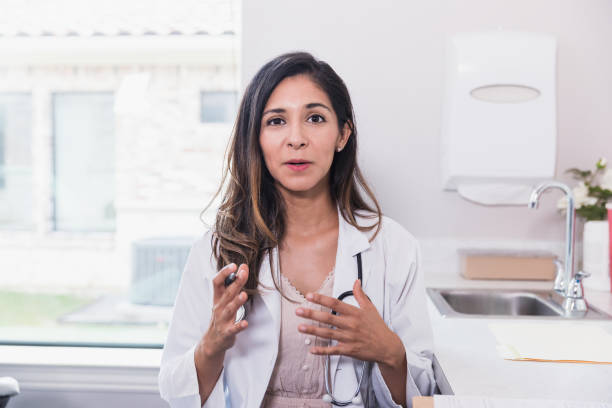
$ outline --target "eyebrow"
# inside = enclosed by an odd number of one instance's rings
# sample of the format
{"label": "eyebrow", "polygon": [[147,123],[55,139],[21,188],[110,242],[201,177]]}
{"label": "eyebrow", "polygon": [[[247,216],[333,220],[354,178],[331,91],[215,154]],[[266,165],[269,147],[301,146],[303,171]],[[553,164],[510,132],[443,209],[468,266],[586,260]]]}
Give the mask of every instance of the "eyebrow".
{"label": "eyebrow", "polygon": [[[331,112],[331,109],[325,105],[321,103],[310,103],[305,105],[306,108],[309,109],[316,107],[321,107]],[[283,108],[274,108],[276,109],[271,109],[266,111],[261,115],[264,116],[269,113],[284,113],[287,111]]]}

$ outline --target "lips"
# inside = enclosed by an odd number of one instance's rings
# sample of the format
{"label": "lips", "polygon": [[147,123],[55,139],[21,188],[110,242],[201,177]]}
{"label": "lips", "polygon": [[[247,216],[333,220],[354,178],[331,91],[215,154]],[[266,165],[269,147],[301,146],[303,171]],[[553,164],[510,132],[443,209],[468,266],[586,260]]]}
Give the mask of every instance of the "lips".
{"label": "lips", "polygon": [[311,162],[305,161],[290,161],[285,163],[288,167],[289,168],[294,171],[301,171],[305,170],[310,166]]}
{"label": "lips", "polygon": [[285,164],[296,165],[310,164],[311,162],[306,160],[300,159],[294,159],[296,160],[292,160],[285,162]]}

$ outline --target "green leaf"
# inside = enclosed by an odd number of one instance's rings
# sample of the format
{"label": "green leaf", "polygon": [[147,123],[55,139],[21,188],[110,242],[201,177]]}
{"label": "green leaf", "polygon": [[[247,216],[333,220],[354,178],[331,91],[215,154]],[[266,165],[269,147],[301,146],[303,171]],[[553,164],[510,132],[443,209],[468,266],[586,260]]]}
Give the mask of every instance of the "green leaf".
{"label": "green leaf", "polygon": [[591,170],[581,170],[577,168],[571,168],[567,170],[564,172],[572,174],[574,178],[580,180],[584,180],[589,177],[592,173]]}
{"label": "green leaf", "polygon": [[587,194],[590,196],[597,198],[601,200],[606,201],[611,198],[612,198],[612,191],[607,189],[604,189],[598,186],[588,186],[589,193]]}
{"label": "green leaf", "polygon": [[576,210],[576,214],[584,218],[588,221],[595,220],[605,220],[606,218],[607,211],[605,207],[605,203],[601,205],[586,205]]}

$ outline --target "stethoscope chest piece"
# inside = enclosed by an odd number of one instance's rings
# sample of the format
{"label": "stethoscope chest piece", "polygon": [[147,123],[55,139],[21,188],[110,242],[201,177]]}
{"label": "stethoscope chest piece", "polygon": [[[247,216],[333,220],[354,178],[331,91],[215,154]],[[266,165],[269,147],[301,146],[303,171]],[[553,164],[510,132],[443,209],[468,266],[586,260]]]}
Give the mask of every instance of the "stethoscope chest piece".
{"label": "stethoscope chest piece", "polygon": [[244,306],[245,305],[241,305],[238,310],[237,310],[235,319],[235,323],[238,323],[244,319],[245,319],[246,315],[246,310]]}

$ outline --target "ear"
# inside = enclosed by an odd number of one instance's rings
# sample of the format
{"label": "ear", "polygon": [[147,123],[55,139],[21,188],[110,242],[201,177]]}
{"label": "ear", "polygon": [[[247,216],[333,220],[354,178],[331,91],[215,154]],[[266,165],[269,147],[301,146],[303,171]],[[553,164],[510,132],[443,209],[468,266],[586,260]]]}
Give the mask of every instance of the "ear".
{"label": "ear", "polygon": [[344,125],[340,133],[338,144],[343,147],[348,143],[348,140],[352,133],[352,126],[351,121],[347,120]]}

